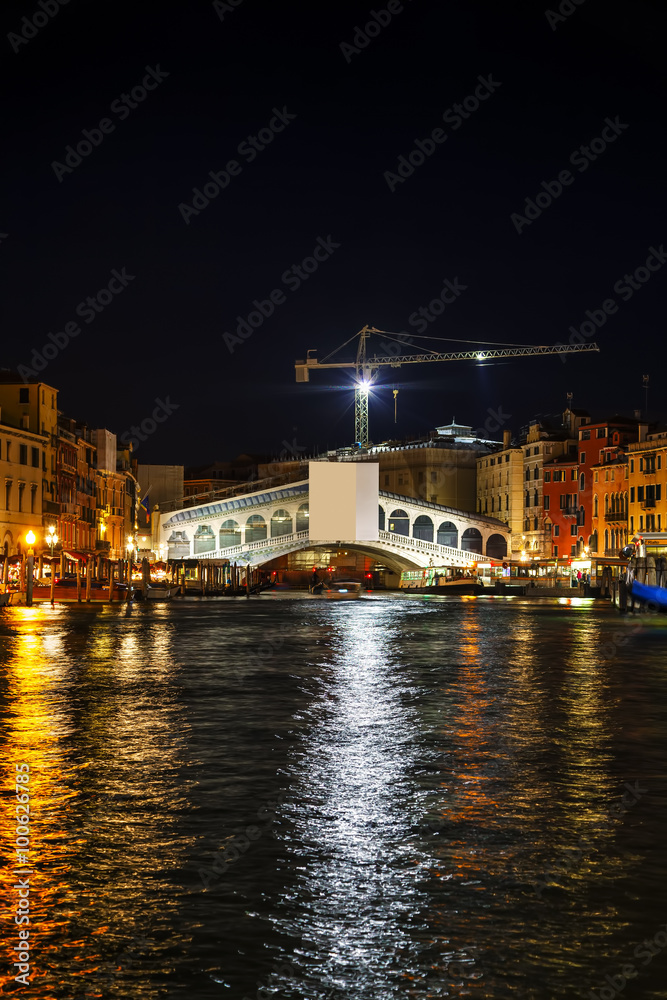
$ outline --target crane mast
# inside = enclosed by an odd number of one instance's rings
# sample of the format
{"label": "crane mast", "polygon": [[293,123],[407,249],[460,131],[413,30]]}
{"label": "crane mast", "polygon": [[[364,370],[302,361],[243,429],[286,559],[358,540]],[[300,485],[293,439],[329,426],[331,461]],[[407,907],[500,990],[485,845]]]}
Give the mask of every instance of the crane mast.
{"label": "crane mast", "polygon": [[561,354],[599,352],[597,343],[565,344],[518,347],[513,345],[489,350],[475,350],[398,355],[390,358],[368,355],[366,343],[371,334],[385,334],[389,336],[396,336],[366,325],[356,335],[359,339],[356,361],[320,361],[311,355],[314,351],[309,349],[305,360],[295,361],[296,382],[309,382],[311,369],[351,368],[355,369],[355,440],[363,449],[369,446],[368,419],[368,401],[369,391],[379,369],[384,366],[397,367],[408,364],[444,361],[477,360],[482,361],[507,358]]}

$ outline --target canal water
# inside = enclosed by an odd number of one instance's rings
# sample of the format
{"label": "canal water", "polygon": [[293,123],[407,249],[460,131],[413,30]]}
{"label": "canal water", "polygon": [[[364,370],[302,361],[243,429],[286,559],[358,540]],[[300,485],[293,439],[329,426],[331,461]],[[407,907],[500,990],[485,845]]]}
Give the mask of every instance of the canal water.
{"label": "canal water", "polygon": [[[155,605],[8,609],[0,619],[0,707],[3,771],[3,990],[31,998],[148,998],[343,1000],[445,997],[502,998],[667,997],[667,864],[664,850],[667,821],[666,618],[622,619],[608,606],[580,600],[464,599],[387,594],[345,603],[275,593],[251,599],[195,599]],[[14,775],[17,763],[30,765],[30,986],[14,984],[16,884]]]}

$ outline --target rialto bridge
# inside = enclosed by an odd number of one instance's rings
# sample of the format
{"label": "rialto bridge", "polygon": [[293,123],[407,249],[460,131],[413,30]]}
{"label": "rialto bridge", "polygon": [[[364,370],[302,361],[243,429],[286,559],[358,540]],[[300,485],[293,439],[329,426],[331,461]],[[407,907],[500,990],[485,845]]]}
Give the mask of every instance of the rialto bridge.
{"label": "rialto bridge", "polygon": [[170,560],[197,559],[258,566],[290,552],[340,546],[361,551],[400,570],[422,568],[431,565],[464,566],[477,561],[506,557],[510,536],[508,526],[493,518],[485,517],[377,489],[377,467],[364,463],[365,475],[358,476],[336,472],[359,464],[312,463],[309,480],[160,514],[154,527],[154,547]]}

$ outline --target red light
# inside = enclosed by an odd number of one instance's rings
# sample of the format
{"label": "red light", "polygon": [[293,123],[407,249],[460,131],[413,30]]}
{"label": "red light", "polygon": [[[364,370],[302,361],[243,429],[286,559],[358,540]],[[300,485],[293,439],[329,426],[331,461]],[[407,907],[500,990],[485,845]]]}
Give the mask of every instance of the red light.
{"label": "red light", "polygon": [[371,573],[367,573],[365,574],[366,578],[372,578],[372,574]]}

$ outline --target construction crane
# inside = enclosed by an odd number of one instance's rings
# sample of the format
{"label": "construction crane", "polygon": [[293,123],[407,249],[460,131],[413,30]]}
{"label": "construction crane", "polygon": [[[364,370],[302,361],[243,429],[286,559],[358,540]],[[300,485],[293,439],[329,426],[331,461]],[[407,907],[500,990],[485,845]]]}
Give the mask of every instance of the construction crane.
{"label": "construction crane", "polygon": [[[407,364],[442,361],[471,360],[481,362],[504,358],[572,353],[600,352],[596,343],[543,346],[506,345],[489,350],[479,349],[441,353],[435,351],[419,354],[401,354],[390,357],[367,354],[367,340],[374,334],[380,334],[404,346],[413,339],[424,339],[441,340],[450,338],[422,337],[387,332],[374,327],[364,326],[360,331],[321,361],[317,360],[315,349],[308,349],[306,359],[295,361],[296,382],[310,382],[310,370],[321,369],[350,368],[355,370],[355,442],[362,448],[369,447],[368,420],[368,401],[369,391],[380,368],[385,366],[398,367]],[[330,358],[355,338],[359,340],[355,361],[329,361]],[[460,341],[464,343],[486,344],[486,342]]]}

